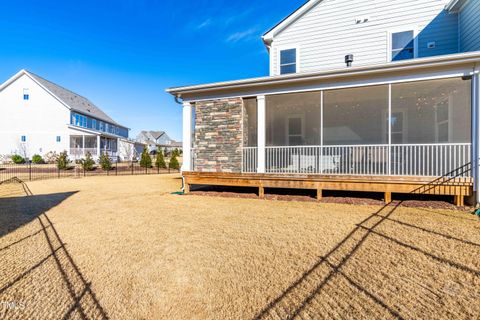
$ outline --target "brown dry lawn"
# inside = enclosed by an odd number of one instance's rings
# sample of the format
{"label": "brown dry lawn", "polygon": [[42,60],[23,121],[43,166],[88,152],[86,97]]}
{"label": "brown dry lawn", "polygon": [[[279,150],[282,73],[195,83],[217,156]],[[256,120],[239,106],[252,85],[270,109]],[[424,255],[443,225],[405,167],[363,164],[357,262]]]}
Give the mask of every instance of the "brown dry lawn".
{"label": "brown dry lawn", "polygon": [[64,179],[27,183],[32,195],[26,197],[22,184],[0,185],[0,318],[29,319],[94,319],[101,318],[124,319],[209,319],[368,318],[479,319],[480,312],[480,221],[466,212],[419,208],[366,206],[310,202],[290,202],[266,200],[172,195],[181,186],[177,175],[155,176],[95,177],[80,179]]}

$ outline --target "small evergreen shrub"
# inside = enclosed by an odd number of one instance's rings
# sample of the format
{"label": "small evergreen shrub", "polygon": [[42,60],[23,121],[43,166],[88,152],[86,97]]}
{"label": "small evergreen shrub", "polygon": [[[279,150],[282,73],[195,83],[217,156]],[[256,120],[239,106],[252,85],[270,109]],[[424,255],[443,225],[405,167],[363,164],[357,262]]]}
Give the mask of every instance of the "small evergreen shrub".
{"label": "small evergreen shrub", "polygon": [[167,167],[164,157],[163,152],[161,148],[158,148],[157,157],[156,156],[155,166],[158,168],[166,169]]}
{"label": "small evergreen shrub", "polygon": [[40,155],[36,154],[32,156],[32,163],[37,164],[43,164],[44,162],[43,158]]}
{"label": "small evergreen shrub", "polygon": [[112,169],[112,163],[110,159],[110,158],[107,153],[102,153],[99,160],[101,168],[105,171],[108,171]]}
{"label": "small evergreen shrub", "polygon": [[80,160],[80,163],[82,167],[85,171],[89,171],[93,170],[95,162],[92,157],[91,153],[89,152],[87,152],[85,158],[85,159]]}
{"label": "small evergreen shrub", "polygon": [[140,162],[140,166],[146,168],[150,168],[152,165],[152,160],[150,155],[146,147],[145,146],[142,152]]}
{"label": "small evergreen shrub", "polygon": [[11,161],[12,159],[13,163],[17,164],[21,164],[25,163],[25,159],[21,156],[17,154],[11,156]]}
{"label": "small evergreen shrub", "polygon": [[170,169],[179,170],[180,168],[179,161],[178,163],[177,157],[174,153],[171,158],[169,163],[169,167]]}
{"label": "small evergreen shrub", "polygon": [[70,161],[68,157],[67,151],[64,151],[60,153],[57,160],[57,168],[60,170],[64,170],[68,169],[68,165]]}

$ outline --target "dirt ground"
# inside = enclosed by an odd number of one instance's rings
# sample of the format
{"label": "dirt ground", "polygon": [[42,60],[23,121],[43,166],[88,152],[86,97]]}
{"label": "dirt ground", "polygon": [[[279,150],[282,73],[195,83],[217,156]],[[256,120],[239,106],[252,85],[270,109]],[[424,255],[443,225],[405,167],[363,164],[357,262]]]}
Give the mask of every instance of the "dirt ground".
{"label": "dirt ground", "polygon": [[378,318],[385,319],[478,319],[480,314],[480,220],[464,211],[397,206],[361,205],[216,197],[201,195],[185,196],[170,193],[179,190],[181,182],[178,175],[92,177],[80,179],[64,179],[0,185],[0,318],[15,319],[258,319]]}

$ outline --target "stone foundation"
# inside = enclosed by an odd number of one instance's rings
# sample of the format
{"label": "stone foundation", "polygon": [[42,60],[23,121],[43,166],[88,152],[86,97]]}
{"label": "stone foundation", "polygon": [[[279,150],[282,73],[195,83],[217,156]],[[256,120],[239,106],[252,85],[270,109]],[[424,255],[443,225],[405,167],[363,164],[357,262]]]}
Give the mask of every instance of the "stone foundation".
{"label": "stone foundation", "polygon": [[242,162],[243,126],[242,113],[243,115],[243,102],[241,98],[228,99],[199,102],[195,103],[195,132],[194,143],[195,171],[204,172],[241,172]]}

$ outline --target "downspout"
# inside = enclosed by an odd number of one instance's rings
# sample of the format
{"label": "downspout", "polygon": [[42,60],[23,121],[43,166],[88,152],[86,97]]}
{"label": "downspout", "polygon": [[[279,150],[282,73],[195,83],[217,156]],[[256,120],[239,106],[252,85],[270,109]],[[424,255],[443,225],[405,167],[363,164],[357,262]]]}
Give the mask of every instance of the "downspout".
{"label": "downspout", "polygon": [[[178,100],[182,98],[181,97],[180,95],[176,95],[175,94],[174,99],[176,103],[182,105],[183,107],[183,102],[182,102]],[[182,184],[181,188],[182,194],[185,190],[185,179],[182,174],[182,180],[181,178]]]}

